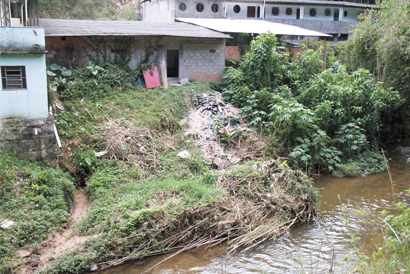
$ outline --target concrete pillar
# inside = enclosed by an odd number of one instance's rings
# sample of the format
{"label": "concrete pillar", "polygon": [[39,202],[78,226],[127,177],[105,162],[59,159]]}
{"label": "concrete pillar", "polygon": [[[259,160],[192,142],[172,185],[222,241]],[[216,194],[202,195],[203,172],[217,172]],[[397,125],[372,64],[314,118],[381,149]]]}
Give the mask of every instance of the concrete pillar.
{"label": "concrete pillar", "polygon": [[339,10],[339,21],[343,21],[344,13],[344,9],[342,6]]}
{"label": "concrete pillar", "polygon": [[167,71],[166,60],[166,55],[165,50],[163,45],[159,45],[158,50],[159,60],[160,78],[161,81],[164,88],[167,89],[168,87]]}
{"label": "concrete pillar", "polygon": [[301,6],[300,9],[300,19],[303,20],[304,18],[304,6]]}

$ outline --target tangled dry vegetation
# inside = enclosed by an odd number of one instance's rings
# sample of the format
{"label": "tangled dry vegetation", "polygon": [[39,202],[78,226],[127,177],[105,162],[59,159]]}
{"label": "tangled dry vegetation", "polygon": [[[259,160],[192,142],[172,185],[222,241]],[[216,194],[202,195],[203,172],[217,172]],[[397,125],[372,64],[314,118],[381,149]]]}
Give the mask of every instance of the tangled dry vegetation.
{"label": "tangled dry vegetation", "polygon": [[[282,163],[272,160],[267,162],[249,162],[244,165],[240,165],[228,170],[224,176],[219,177],[215,187],[223,192],[214,202],[184,209],[174,216],[169,212],[160,210],[149,218],[134,225],[132,235],[121,237],[107,243],[100,243],[99,246],[87,244],[79,250],[74,251],[76,255],[91,254],[99,249],[105,249],[111,251],[103,259],[99,259],[96,265],[102,269],[118,265],[126,261],[142,259],[146,257],[176,251],[180,252],[204,245],[216,245],[224,241],[228,242],[229,252],[240,250],[245,251],[270,238],[276,238],[285,232],[293,225],[305,222],[313,218],[314,212],[313,207],[316,201],[317,194],[310,179],[300,171],[290,169],[286,163]],[[159,191],[153,192],[152,201],[146,203],[150,205],[146,210],[150,210],[171,202],[179,204],[177,190],[165,192]],[[54,263],[59,263],[58,258]]]}
{"label": "tangled dry vegetation", "polygon": [[[151,169],[157,167],[157,161],[161,158],[160,149],[152,135],[150,129],[140,129],[130,126],[125,127],[119,125],[116,120],[106,123],[108,124],[99,141],[94,146],[103,143],[107,150],[95,153],[97,157],[103,157],[112,160],[125,160],[133,163],[137,165],[142,169],[146,168]],[[167,143],[164,139],[161,144]],[[167,139],[172,139],[169,135]]]}
{"label": "tangled dry vegetation", "polygon": [[[99,263],[102,269],[122,263],[127,260],[133,260],[177,250],[180,252],[204,245],[215,245],[228,240],[229,252],[244,248],[243,252],[270,238],[276,238],[284,233],[293,225],[305,222],[313,218],[314,213],[313,206],[316,201],[317,194],[313,188],[310,179],[300,171],[290,169],[284,165],[279,165],[275,160],[264,163],[257,163],[245,166],[245,171],[250,173],[241,178],[237,177],[237,170],[233,169],[220,179],[217,183],[217,187],[224,189],[228,194],[211,205],[201,205],[193,209],[182,211],[176,219],[159,229],[156,234],[152,235],[136,246],[138,248],[128,256],[121,258]],[[152,220],[145,228],[156,226],[156,220]],[[143,235],[142,230],[138,235]],[[171,233],[170,228],[174,228]]]}

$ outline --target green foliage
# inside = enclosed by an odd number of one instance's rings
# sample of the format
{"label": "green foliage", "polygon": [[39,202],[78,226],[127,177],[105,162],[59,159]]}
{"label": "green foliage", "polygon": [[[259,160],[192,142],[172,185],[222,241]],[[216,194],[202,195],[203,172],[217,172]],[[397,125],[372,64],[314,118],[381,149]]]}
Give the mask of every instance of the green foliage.
{"label": "green foliage", "polygon": [[75,99],[80,100],[84,98],[88,98],[94,100],[100,99],[108,93],[114,92],[114,91],[125,86],[130,78],[133,79],[134,72],[127,66],[117,66],[110,63],[105,63],[98,66],[90,62],[87,67],[76,69],[72,71],[72,75],[69,79],[70,81],[65,89],[61,90],[60,94],[63,100],[73,100]]}
{"label": "green foliage", "polygon": [[[138,183],[130,180],[130,173],[116,173],[113,169],[97,172],[92,176],[87,184],[87,190],[93,199],[92,208],[88,215],[86,220],[81,223],[78,228],[81,233],[97,233],[104,232],[112,234],[120,233],[124,235],[128,235],[141,226],[145,222],[157,218],[158,215],[174,218],[185,208],[192,208],[202,205],[206,205],[211,203],[221,195],[221,190],[212,185],[203,182],[202,178],[184,180],[173,178],[169,178],[159,181],[155,180]],[[108,177],[103,180],[102,177]]]}
{"label": "green foliage", "polygon": [[3,154],[0,157],[0,222],[6,219],[12,220],[16,223],[9,228],[0,230],[0,272],[4,273],[8,272],[8,267],[13,267],[13,260],[17,258],[16,253],[18,248],[27,248],[44,240],[54,229],[59,227],[68,220],[69,216],[68,207],[64,199],[65,193],[69,193],[70,197],[74,197],[74,186],[72,180],[59,170],[47,167],[39,163],[20,160],[11,155]]}
{"label": "green foliage", "polygon": [[399,92],[406,102],[402,107],[391,111],[383,116],[383,120],[394,126],[385,129],[383,136],[384,140],[395,140],[398,138],[410,136],[410,114],[409,110],[410,98],[410,72],[409,67],[410,53],[409,49],[410,37],[410,23],[408,19],[410,6],[410,1],[394,0],[381,1],[378,10],[369,10],[363,13],[360,18],[360,22],[354,30],[352,38],[340,45],[340,57],[346,64],[350,70],[356,70],[362,68],[369,70],[375,76],[377,80],[381,81],[386,89],[390,87]]}
{"label": "green foliage", "polygon": [[226,59],[225,60],[225,66],[228,67],[239,68],[240,64],[240,60],[232,59],[228,59],[230,58]]}
{"label": "green foliage", "polygon": [[360,70],[348,73],[346,67],[339,65],[323,71],[323,63],[320,59],[323,47],[313,50],[302,45],[303,51],[291,60],[288,54],[279,46],[276,37],[270,34],[259,35],[251,44],[251,51],[245,55],[238,69],[230,67],[226,71],[223,78],[224,89],[223,96],[238,106],[242,107],[241,111],[248,124],[257,128],[263,127],[265,132],[274,134],[274,141],[273,146],[289,154],[294,159],[297,166],[305,168],[316,166],[320,169],[332,171],[348,159],[368,149],[375,150],[384,126],[382,116],[401,106],[403,101],[397,92],[383,88],[382,83],[376,82],[368,71]]}
{"label": "green foliage", "polygon": [[39,11],[40,17],[51,18],[59,18],[64,19],[68,18],[75,19],[88,19],[111,18],[116,14],[115,6],[115,2],[112,0],[99,1],[91,0],[78,1],[76,0],[60,1],[48,0],[38,0]]}
{"label": "green foliage", "polygon": [[338,177],[342,177],[344,176],[349,177],[360,176],[365,177],[371,174],[382,172],[386,170],[385,162],[382,154],[378,152],[369,151],[367,150],[349,159],[336,170],[333,172],[333,176]]}
{"label": "green foliage", "polygon": [[[400,213],[401,214],[395,215],[390,214],[384,210],[379,213],[384,220],[386,224],[390,224],[386,228],[388,231],[388,235],[384,243],[383,247],[374,252],[372,256],[375,261],[371,266],[370,269],[372,273],[404,273],[410,271],[410,209],[404,202],[400,202],[395,205]],[[410,195],[410,190],[405,191]]]}

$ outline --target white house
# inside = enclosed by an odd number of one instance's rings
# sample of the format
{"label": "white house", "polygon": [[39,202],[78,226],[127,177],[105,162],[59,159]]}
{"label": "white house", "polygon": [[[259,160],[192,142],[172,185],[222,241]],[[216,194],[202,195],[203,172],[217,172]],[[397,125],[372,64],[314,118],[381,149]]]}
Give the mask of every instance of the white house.
{"label": "white house", "polygon": [[45,56],[45,38],[44,29],[40,27],[0,27],[0,69],[1,73],[0,90],[0,152],[16,152],[17,156],[20,156],[35,160],[42,160],[50,164],[55,164],[57,157],[57,149],[53,123],[48,114],[46,65]]}

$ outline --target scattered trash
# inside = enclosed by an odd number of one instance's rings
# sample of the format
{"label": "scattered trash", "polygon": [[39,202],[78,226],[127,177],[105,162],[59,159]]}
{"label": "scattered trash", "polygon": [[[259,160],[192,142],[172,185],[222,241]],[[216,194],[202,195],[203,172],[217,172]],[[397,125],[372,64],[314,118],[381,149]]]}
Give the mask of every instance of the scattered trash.
{"label": "scattered trash", "polygon": [[4,229],[8,229],[9,228],[15,224],[15,222],[11,220],[6,219],[4,220],[0,223],[0,228]]}
{"label": "scattered trash", "polygon": [[184,159],[187,158],[191,157],[191,154],[187,151],[185,150],[180,152],[176,155],[179,157]]}
{"label": "scattered trash", "polygon": [[92,264],[91,269],[90,267],[90,271],[94,271],[93,272],[98,270],[98,268],[97,264]]}
{"label": "scattered trash", "polygon": [[105,150],[100,152],[95,152],[95,157],[101,157],[107,154],[108,152],[109,151]]}

